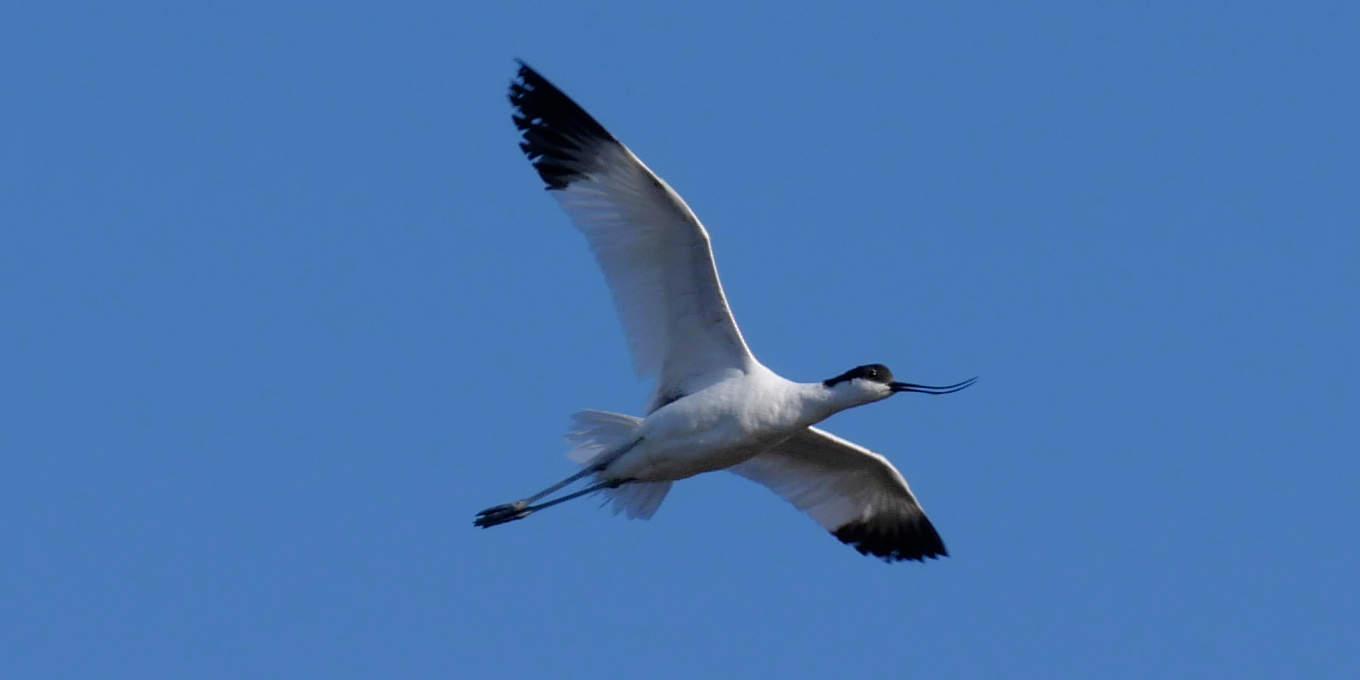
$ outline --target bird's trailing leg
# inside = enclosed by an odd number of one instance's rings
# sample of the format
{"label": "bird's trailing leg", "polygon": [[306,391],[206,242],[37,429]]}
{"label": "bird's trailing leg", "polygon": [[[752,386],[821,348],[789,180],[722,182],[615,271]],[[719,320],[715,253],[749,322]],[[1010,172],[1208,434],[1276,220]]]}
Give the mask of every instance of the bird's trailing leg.
{"label": "bird's trailing leg", "polygon": [[534,512],[563,503],[567,501],[605,489],[612,489],[636,480],[625,479],[603,481],[576,492],[536,505],[530,505],[526,499],[515,503],[495,507],[482,511],[474,522],[476,526],[485,528],[525,518]]}
{"label": "bird's trailing leg", "polygon": [[478,513],[475,525],[483,528],[521,519],[538,510],[607,488],[616,488],[622,484],[633,480],[612,480],[596,484],[584,490],[547,502],[537,505],[533,503],[585,477],[602,471],[624,454],[634,448],[642,439],[638,439],[619,450],[607,456],[601,456],[599,461],[581,470],[560,482],[551,486],[536,494],[516,502],[492,507]]}

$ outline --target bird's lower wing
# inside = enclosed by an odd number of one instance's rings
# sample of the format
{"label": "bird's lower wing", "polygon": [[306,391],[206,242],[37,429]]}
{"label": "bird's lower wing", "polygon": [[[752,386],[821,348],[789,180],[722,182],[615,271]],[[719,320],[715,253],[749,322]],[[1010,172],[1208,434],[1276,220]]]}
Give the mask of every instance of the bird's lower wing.
{"label": "bird's lower wing", "polygon": [[658,380],[653,408],[738,372],[748,370],[754,361],[732,317],[715,268],[707,232],[681,198],[582,108],[532,69],[522,65],[509,97],[516,110],[515,123],[523,133],[522,148],[552,193],[585,236],[607,279],[638,373]]}
{"label": "bird's lower wing", "polygon": [[769,450],[738,466],[731,468],[733,472],[765,486],[810,516],[844,543],[850,544],[863,554],[871,554],[889,561],[930,559],[948,554],[943,542],[910,490],[905,480],[885,457],[817,428],[808,428]]}

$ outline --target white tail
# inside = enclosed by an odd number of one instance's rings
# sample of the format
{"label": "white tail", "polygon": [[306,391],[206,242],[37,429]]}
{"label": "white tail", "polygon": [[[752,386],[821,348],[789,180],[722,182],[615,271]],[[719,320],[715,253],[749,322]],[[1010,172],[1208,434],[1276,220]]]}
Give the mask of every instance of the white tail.
{"label": "white tail", "polygon": [[[642,419],[627,415],[609,412],[586,410],[573,415],[574,424],[564,437],[572,446],[567,455],[571,461],[586,467],[595,462],[600,456],[617,451],[634,442]],[[604,489],[615,514],[624,513],[630,518],[649,519],[657,510],[670,489],[671,481],[661,482],[632,482],[615,489]]]}
{"label": "white tail", "polygon": [[585,410],[572,415],[575,425],[566,433],[565,438],[573,447],[567,454],[568,458],[574,462],[584,466],[593,462],[602,454],[618,450],[631,443],[637,438],[636,432],[642,419],[622,414],[591,410]]}

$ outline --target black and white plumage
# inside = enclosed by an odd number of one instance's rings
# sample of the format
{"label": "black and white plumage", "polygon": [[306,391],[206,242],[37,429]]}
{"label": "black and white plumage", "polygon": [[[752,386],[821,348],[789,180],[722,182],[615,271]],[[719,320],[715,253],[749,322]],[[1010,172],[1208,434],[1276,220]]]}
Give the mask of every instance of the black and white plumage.
{"label": "black and white plumage", "polygon": [[904,478],[883,456],[815,427],[808,427],[767,451],[730,469],[735,473],[765,486],[810,516],[844,543],[852,545],[863,554],[870,554],[890,560],[919,560],[948,554],[942,540],[911,492]]}
{"label": "black and white plumage", "polygon": [[732,317],[713,262],[708,234],[681,197],[573,101],[527,66],[522,66],[509,96],[517,112],[513,119],[525,137],[521,146],[550,191],[584,234],[607,278],[639,375],[657,379],[656,397],[649,410],[702,387],[694,383],[725,372],[744,371],[755,362]]}
{"label": "black and white plumage", "polygon": [[[509,93],[523,149],[549,190],[585,236],[607,279],[638,373],[657,381],[645,418],[595,411],[580,412],[568,439],[575,445],[570,454],[582,471],[534,496],[480,512],[475,524],[485,527],[505,523],[572,498],[599,491],[609,494],[617,511],[645,519],[656,511],[674,481],[705,472],[727,469],[771,489],[857,551],[889,560],[922,560],[947,555],[946,548],[901,475],[884,457],[812,426],[840,410],[881,400],[897,392],[951,393],[974,382],[938,387],[899,382],[880,364],[862,365],[826,381],[799,384],[782,378],[755,360],[737,327],[717,275],[708,234],[681,197],[581,107],[523,63]],[[549,501],[535,502],[584,477],[594,477],[593,486]]]}

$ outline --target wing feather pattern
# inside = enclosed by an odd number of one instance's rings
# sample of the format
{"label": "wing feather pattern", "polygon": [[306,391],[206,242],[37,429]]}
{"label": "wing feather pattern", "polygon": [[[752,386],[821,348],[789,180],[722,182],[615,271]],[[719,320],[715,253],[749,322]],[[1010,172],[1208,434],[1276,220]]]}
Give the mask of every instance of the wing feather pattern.
{"label": "wing feather pattern", "polygon": [[744,463],[732,468],[733,472],[765,486],[810,516],[844,543],[856,548],[862,554],[871,554],[889,561],[937,558],[948,554],[943,542],[910,490],[905,480],[885,457],[817,428],[808,428],[782,443]]}
{"label": "wing feather pattern", "polygon": [[522,148],[553,195],[586,238],[605,275],[638,373],[658,381],[649,411],[751,367],[755,361],[736,326],[717,275],[707,232],[680,196],[583,109],[527,65],[521,64],[517,79],[510,87],[510,99],[516,110],[514,121],[523,134]]}

